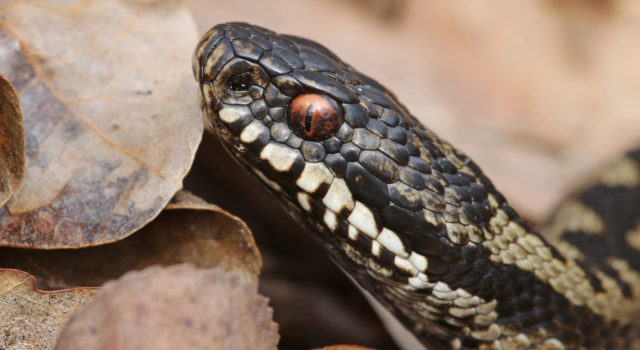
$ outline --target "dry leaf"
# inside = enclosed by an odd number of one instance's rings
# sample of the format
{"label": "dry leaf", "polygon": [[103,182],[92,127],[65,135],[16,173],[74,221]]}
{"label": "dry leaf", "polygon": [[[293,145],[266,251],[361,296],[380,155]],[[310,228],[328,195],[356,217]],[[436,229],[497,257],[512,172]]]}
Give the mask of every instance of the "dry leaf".
{"label": "dry leaf", "polygon": [[58,334],[76,309],[80,307],[98,291],[94,288],[79,288],[49,292],[45,292],[35,289],[34,282],[34,277],[24,272],[10,269],[0,269],[0,324],[2,328],[0,335],[0,349],[51,349],[55,344]]}
{"label": "dry leaf", "polygon": [[0,248],[0,266],[15,268],[28,271],[36,276],[39,288],[56,289],[77,286],[100,286],[105,282],[119,277],[130,270],[139,269],[156,264],[168,265],[188,262],[200,267],[218,267],[227,271],[233,271],[250,280],[256,280],[262,264],[261,258],[250,231],[244,222],[214,205],[209,204],[186,192],[180,191],[158,218],[130,237],[112,244],[75,250],[27,250],[15,248]]}
{"label": "dry leaf", "polygon": [[25,153],[24,130],[18,97],[16,92],[12,85],[4,76],[0,74],[0,206],[4,205],[18,187],[22,181],[24,172],[24,161]]}
{"label": "dry leaf", "polygon": [[252,350],[275,349],[278,341],[277,326],[272,320],[272,311],[267,305],[267,299],[257,293],[257,283],[244,279],[237,275],[217,269],[207,270],[197,270],[189,265],[179,265],[164,268],[151,267],[143,271],[128,273],[119,280],[107,283],[97,296],[75,315],[61,335],[56,350],[85,349],[215,349],[248,349]]}
{"label": "dry leaf", "polygon": [[0,244],[21,247],[53,248],[92,245],[119,240],[153,219],[178,189],[192,162],[202,131],[201,119],[190,70],[190,56],[197,39],[194,23],[187,9],[178,1],[85,1],[74,3],[63,1],[42,1],[12,2],[0,7],[0,68],[19,91],[26,130],[26,168],[24,182],[0,213]]}

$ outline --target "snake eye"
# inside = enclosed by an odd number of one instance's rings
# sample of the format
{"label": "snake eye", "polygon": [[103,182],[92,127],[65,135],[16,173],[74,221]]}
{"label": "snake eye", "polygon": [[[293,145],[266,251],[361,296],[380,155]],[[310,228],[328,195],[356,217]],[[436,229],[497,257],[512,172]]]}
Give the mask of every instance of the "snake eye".
{"label": "snake eye", "polygon": [[224,65],[219,73],[213,81],[213,87],[215,94],[222,103],[230,104],[245,105],[249,104],[262,95],[263,89],[269,84],[269,76],[261,67],[254,63],[238,58],[234,58]]}
{"label": "snake eye", "polygon": [[229,88],[234,91],[247,91],[252,84],[252,76],[250,72],[246,72],[237,75],[231,78],[229,82]]}
{"label": "snake eye", "polygon": [[318,94],[301,94],[292,100],[289,106],[288,115],[288,124],[296,135],[309,140],[320,141],[328,138],[337,132],[344,120],[343,112],[337,102],[327,96]]}

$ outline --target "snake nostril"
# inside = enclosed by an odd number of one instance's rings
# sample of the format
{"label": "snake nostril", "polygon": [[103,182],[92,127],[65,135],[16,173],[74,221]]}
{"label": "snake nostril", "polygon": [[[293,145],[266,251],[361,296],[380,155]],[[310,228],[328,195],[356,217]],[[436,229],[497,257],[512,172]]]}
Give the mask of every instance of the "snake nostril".
{"label": "snake nostril", "polygon": [[344,120],[343,112],[337,102],[327,96],[318,94],[302,94],[293,99],[289,106],[288,115],[288,121],[291,128],[297,135],[305,139],[318,141],[326,139],[336,133],[342,124]]}

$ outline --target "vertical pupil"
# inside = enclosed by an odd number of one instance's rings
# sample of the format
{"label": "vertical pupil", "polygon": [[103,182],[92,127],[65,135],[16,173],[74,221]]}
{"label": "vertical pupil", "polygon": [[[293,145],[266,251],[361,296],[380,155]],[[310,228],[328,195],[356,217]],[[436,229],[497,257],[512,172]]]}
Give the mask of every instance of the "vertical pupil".
{"label": "vertical pupil", "polygon": [[308,134],[311,130],[312,122],[313,120],[314,108],[313,104],[309,104],[309,105],[306,111],[305,118],[305,129],[307,132]]}
{"label": "vertical pupil", "polygon": [[307,140],[321,141],[326,139],[336,133],[344,121],[344,116],[339,104],[331,98],[325,95],[311,93],[307,93],[296,96],[290,103],[288,108],[287,121],[293,132],[300,137]]}

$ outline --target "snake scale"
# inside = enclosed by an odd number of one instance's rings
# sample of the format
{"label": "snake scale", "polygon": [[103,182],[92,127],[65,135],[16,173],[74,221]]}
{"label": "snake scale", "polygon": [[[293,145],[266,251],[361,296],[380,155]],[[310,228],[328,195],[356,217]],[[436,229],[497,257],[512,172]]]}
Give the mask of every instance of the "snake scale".
{"label": "snake scale", "polygon": [[228,23],[215,26],[203,36],[194,53],[193,69],[198,82],[205,121],[233,157],[264,183],[266,189],[323,244],[332,259],[425,347],[433,349],[640,349],[640,150],[632,151],[594,176],[586,190],[575,194],[560,206],[547,226],[545,237],[533,232],[472,160],[418,122],[388,89],[348,65],[323,46],[309,40],[242,23]]}

